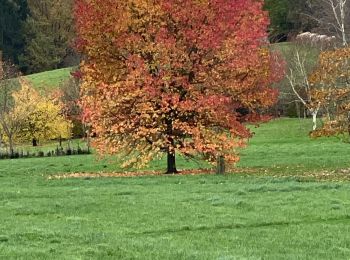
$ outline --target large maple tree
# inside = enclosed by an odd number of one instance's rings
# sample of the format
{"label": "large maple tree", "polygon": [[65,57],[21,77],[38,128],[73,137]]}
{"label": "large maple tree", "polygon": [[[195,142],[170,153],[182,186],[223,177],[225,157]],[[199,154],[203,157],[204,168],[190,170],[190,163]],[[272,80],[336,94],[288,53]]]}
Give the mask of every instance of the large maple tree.
{"label": "large maple tree", "polygon": [[277,80],[279,75],[275,57],[269,51],[266,34],[268,23],[267,13],[262,10],[263,0],[76,0],[75,13],[78,36],[77,47],[85,56],[81,66],[82,76],[82,104],[85,121],[90,124],[97,137],[95,143],[97,150],[105,154],[115,154],[124,160],[124,166],[135,164],[142,167],[155,158],[167,154],[167,173],[176,173],[175,153],[191,156],[203,155],[208,161],[215,161],[218,156],[224,156],[227,162],[235,163],[238,159],[237,150],[251,134],[242,123],[258,120],[259,112],[273,104],[278,93],[271,87],[271,83]]}

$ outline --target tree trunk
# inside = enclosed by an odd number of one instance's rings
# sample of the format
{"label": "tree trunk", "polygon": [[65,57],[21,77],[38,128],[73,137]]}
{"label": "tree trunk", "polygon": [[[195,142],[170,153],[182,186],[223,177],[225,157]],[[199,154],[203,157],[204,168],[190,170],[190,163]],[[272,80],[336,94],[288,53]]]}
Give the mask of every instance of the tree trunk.
{"label": "tree trunk", "polygon": [[312,113],[313,127],[313,131],[315,131],[317,127],[317,111],[313,112]]}
{"label": "tree trunk", "polygon": [[9,138],[9,142],[10,156],[13,156],[14,152],[14,146],[12,136],[8,136]]}
{"label": "tree trunk", "polygon": [[225,174],[225,165],[224,156],[218,156],[217,161],[217,166],[216,173],[219,174]]}
{"label": "tree trunk", "polygon": [[32,142],[33,147],[37,147],[38,145],[38,143],[36,139],[34,138],[33,137]]}
{"label": "tree trunk", "polygon": [[296,112],[299,119],[300,119],[301,116],[300,113],[301,115],[300,111],[301,113],[299,103],[298,101],[295,101],[296,108]]}
{"label": "tree trunk", "polygon": [[173,174],[178,173],[177,169],[176,168],[176,162],[175,149],[173,149],[174,145],[174,140],[172,136],[173,132],[173,128],[172,121],[171,119],[167,119],[166,124],[167,122],[167,131],[169,143],[169,147],[167,149],[167,170],[166,174]]}
{"label": "tree trunk", "polygon": [[90,153],[90,141],[91,143],[90,139],[91,135],[90,130],[90,128],[86,127],[85,124],[83,126],[85,130],[84,133],[86,135],[86,139],[87,145],[88,153]]}
{"label": "tree trunk", "polygon": [[177,169],[176,168],[176,160],[175,153],[171,153],[169,150],[167,153],[167,170],[166,174],[173,174],[178,173]]}

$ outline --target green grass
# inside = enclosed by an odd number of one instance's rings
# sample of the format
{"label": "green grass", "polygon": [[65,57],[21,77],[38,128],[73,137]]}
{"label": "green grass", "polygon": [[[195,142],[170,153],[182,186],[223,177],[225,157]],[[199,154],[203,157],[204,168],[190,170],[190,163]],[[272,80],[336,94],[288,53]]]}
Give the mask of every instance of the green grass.
{"label": "green grass", "polygon": [[271,45],[274,50],[280,51],[283,56],[288,65],[293,58],[294,60],[294,56],[295,54],[297,48],[301,54],[302,53],[308,52],[307,55],[308,59],[309,59],[308,63],[314,63],[316,60],[318,56],[318,51],[316,48],[298,45],[292,42],[281,42],[283,43],[278,43]]}
{"label": "green grass", "polygon": [[338,138],[325,138],[313,139],[309,138],[308,134],[312,129],[312,122],[308,119],[290,119],[286,118],[272,121],[267,124],[263,124],[258,128],[251,129],[256,133],[255,137],[250,140],[248,148],[241,152],[242,159],[239,165],[246,167],[265,167],[269,168],[280,167],[301,167],[307,169],[318,169],[322,168],[327,169],[350,167],[350,144],[341,142]]}
{"label": "green grass", "polygon": [[[332,138],[312,140],[305,136],[312,125],[309,120],[284,119],[271,122],[253,130],[256,134],[248,148],[242,151],[242,159],[238,166],[248,170],[254,169],[254,174],[233,174],[222,176],[209,175],[193,176],[174,176],[122,178],[47,180],[48,176],[59,173],[76,172],[120,171],[119,167],[106,161],[97,161],[92,155],[82,156],[25,159],[0,161],[0,259],[348,259],[350,254],[350,182],[318,182],[314,180],[302,181],[295,177],[311,171],[321,171],[325,169],[337,169],[350,167],[347,157],[350,146]],[[195,168],[200,166],[179,158],[178,168]],[[151,169],[164,170],[165,161],[152,163]],[[290,173],[290,177],[272,177],[266,175],[275,175],[277,168],[284,173]]]}
{"label": "green grass", "polygon": [[26,76],[27,79],[38,89],[54,89],[59,87],[61,83],[68,79],[72,70],[72,68],[62,68],[64,69],[60,69],[33,74]]}

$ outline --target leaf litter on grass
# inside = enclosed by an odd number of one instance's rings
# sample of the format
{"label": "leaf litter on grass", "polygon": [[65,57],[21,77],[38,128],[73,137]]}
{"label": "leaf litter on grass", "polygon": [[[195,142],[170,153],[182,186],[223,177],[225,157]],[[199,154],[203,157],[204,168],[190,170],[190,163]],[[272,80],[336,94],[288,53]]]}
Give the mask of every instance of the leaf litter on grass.
{"label": "leaf litter on grass", "polygon": [[[56,179],[82,178],[94,178],[127,177],[132,177],[155,176],[166,176],[197,175],[211,175],[216,174],[216,170],[208,168],[206,169],[191,169],[181,170],[176,174],[165,174],[164,171],[158,171],[152,170],[148,171],[118,172],[100,172],[94,173],[82,172],[64,173],[60,174],[50,175],[47,179],[51,180]],[[236,168],[234,169],[230,169],[230,174],[234,173],[238,174],[249,173],[255,172],[256,170],[245,168]]]}

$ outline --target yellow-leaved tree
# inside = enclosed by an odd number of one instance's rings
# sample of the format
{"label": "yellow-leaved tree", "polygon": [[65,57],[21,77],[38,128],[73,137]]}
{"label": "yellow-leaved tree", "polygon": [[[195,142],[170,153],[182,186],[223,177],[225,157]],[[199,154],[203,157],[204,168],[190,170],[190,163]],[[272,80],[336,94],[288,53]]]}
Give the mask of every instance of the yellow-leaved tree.
{"label": "yellow-leaved tree", "polygon": [[54,99],[53,99],[40,95],[40,93],[30,86],[28,82],[21,78],[21,89],[13,93],[14,104],[13,111],[20,114],[24,115],[24,119],[21,125],[21,129],[16,134],[16,140],[22,142],[32,141],[34,146],[40,141],[62,138],[70,138],[71,134],[72,123],[63,116],[62,111],[62,107],[60,103]]}

